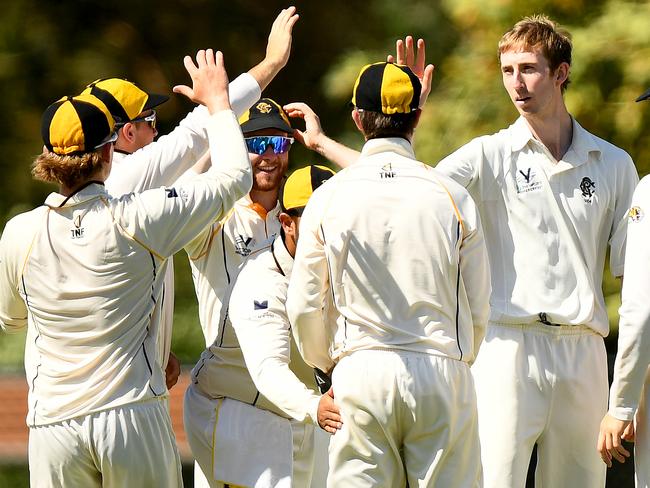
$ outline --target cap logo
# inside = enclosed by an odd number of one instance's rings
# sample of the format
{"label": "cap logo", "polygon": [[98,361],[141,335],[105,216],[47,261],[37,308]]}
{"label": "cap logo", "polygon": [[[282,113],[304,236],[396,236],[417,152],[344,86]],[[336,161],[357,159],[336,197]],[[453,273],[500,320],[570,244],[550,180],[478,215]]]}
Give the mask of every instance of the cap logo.
{"label": "cap logo", "polygon": [[265,102],[261,102],[256,105],[256,109],[261,113],[263,114],[267,114],[271,112],[272,108],[273,107],[269,104]]}

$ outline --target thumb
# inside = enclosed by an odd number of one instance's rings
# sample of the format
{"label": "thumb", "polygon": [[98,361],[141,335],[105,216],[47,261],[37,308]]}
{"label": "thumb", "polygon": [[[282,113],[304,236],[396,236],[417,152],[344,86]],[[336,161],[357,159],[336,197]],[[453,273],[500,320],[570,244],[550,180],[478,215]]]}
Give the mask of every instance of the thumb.
{"label": "thumb", "polygon": [[185,96],[192,101],[194,93],[192,89],[188,86],[184,85],[176,85],[178,86],[174,86],[172,92],[180,94]]}

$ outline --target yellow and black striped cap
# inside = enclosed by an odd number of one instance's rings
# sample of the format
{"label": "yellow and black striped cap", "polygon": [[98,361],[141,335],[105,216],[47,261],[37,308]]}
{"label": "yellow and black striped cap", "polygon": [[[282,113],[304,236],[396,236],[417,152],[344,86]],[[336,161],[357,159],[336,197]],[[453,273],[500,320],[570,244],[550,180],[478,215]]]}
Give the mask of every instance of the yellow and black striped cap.
{"label": "yellow and black striped cap", "polygon": [[136,118],[143,112],[153,108],[167,101],[169,97],[165,95],[150,94],[138,87],[135,83],[119,78],[107,78],[97,80],[87,86],[81,94],[91,94],[102,100],[108,108],[118,124],[124,124]]}
{"label": "yellow and black striped cap", "polygon": [[376,112],[380,112],[386,115],[402,114],[409,113],[418,109],[421,89],[421,84],[418,78],[407,66],[384,62],[380,62],[364,66],[361,70],[353,88],[352,104],[359,109]]}
{"label": "yellow and black striped cap", "polygon": [[335,174],[331,169],[324,166],[316,165],[311,165],[299,169],[293,172],[285,181],[280,190],[279,199],[282,210],[285,212],[293,210],[302,210],[306,205],[313,192],[327,180]]}
{"label": "yellow and black striped cap", "polygon": [[292,134],[293,132],[289,118],[281,106],[276,102],[269,98],[263,98],[259,100],[247,111],[238,119],[243,133],[251,132],[263,129],[277,129]]}
{"label": "yellow and black striped cap", "polygon": [[75,97],[64,97],[50,105],[45,111],[42,117],[41,133],[44,143],[48,150],[60,155],[67,155],[91,152],[111,139],[114,130],[115,122],[110,112],[103,102],[93,95],[83,94]]}

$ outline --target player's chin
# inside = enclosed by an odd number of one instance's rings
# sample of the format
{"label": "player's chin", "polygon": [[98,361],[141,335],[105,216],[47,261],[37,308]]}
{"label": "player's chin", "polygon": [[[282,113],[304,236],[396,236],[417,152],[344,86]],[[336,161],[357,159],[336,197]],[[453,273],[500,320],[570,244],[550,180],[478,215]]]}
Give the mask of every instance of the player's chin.
{"label": "player's chin", "polygon": [[279,188],[281,183],[282,179],[281,175],[259,174],[255,176],[253,186],[253,190],[260,191],[271,191]]}

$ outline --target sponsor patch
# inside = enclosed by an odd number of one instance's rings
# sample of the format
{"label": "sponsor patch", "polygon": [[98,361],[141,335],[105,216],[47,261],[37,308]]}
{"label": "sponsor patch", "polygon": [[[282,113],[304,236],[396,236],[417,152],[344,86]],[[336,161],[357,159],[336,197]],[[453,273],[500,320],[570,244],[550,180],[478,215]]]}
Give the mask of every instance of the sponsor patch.
{"label": "sponsor patch", "polygon": [[542,185],[541,181],[537,177],[536,173],[531,167],[524,169],[517,169],[516,177],[517,193],[526,193],[541,190]]}
{"label": "sponsor patch", "polygon": [[631,222],[638,222],[642,220],[644,216],[644,213],[640,206],[633,206],[628,212],[628,217]]}
{"label": "sponsor patch", "polygon": [[258,301],[259,300],[254,300],[254,310],[263,310],[268,309],[268,300]]}

